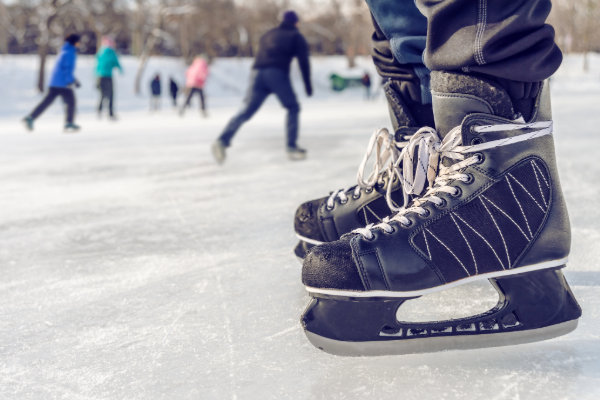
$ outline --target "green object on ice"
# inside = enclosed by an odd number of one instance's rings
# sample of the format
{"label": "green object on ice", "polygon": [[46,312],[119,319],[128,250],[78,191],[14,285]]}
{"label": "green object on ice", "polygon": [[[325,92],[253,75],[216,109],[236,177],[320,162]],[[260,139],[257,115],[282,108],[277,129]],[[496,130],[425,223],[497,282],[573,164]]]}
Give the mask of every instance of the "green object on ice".
{"label": "green object on ice", "polygon": [[363,86],[360,76],[359,78],[355,77],[349,78],[351,77],[344,77],[336,73],[332,73],[329,78],[331,81],[331,87],[333,91],[340,92],[347,88],[352,87],[359,87]]}

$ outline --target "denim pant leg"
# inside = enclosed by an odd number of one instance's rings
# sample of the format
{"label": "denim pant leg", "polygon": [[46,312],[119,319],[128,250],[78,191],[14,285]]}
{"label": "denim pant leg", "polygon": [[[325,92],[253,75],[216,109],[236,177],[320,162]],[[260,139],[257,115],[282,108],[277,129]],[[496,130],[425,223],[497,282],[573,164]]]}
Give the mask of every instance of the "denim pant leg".
{"label": "denim pant leg", "polygon": [[242,124],[249,120],[258,110],[271,92],[270,92],[265,84],[263,70],[256,70],[252,72],[251,84],[245,99],[243,108],[229,122],[220,136],[219,139],[224,145],[228,147],[233,137]]}
{"label": "denim pant leg", "polygon": [[421,89],[421,104],[431,104],[430,81],[430,72],[423,62],[423,55],[425,48],[427,36],[427,19],[419,10],[415,4],[415,0],[366,0],[375,21],[388,40],[394,57],[400,64],[410,64],[419,78]]}
{"label": "denim pant leg", "polygon": [[200,100],[200,107],[202,111],[206,110],[205,98],[204,95],[203,90],[202,88],[198,88],[197,90],[199,94]]}
{"label": "denim pant leg", "polygon": [[299,125],[299,117],[300,107],[293,89],[289,75],[289,74],[282,70],[277,68],[269,68],[264,70],[267,74],[267,81],[272,92],[275,93],[283,107],[287,108],[287,120],[286,124],[287,136],[287,147],[296,147]]}
{"label": "denim pant leg", "polygon": [[56,97],[60,95],[60,90],[57,88],[50,87],[47,94],[44,98],[36,107],[30,114],[31,118],[35,119],[41,115],[54,101]]}
{"label": "denim pant leg", "polygon": [[67,109],[66,112],[66,123],[73,123],[74,121],[75,109],[76,105],[76,101],[73,89],[67,88],[60,88],[60,94]]}

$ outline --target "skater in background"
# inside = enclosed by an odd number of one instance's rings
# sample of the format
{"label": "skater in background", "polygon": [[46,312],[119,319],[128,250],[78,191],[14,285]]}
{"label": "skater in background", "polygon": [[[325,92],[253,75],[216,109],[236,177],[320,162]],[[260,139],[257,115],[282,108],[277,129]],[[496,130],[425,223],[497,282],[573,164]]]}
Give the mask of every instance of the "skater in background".
{"label": "skater in background", "polygon": [[100,99],[98,107],[98,116],[101,118],[104,100],[108,100],[109,119],[115,120],[116,118],[114,114],[114,103],[113,99],[114,95],[114,90],[112,74],[114,68],[118,68],[121,74],[123,74],[122,68],[119,62],[117,54],[115,50],[115,42],[110,36],[106,35],[102,37],[101,46],[96,56],[97,64],[96,73],[98,80],[98,84],[97,86],[100,91]]}
{"label": "skater in background", "polygon": [[177,106],[177,97],[179,90],[179,88],[173,77],[170,77],[170,86],[169,84],[170,89],[170,93],[173,103],[173,107],[176,108]]}
{"label": "skater in background", "polygon": [[34,127],[34,120],[40,116],[54,101],[59,95],[67,107],[66,108],[66,121],[64,127],[65,132],[76,132],[81,128],[74,123],[74,118],[76,102],[73,87],[81,87],[74,75],[74,71],[76,64],[77,52],[80,45],[80,36],[76,34],[71,34],[65,37],[65,42],[58,55],[52,73],[48,92],[42,101],[29,115],[24,118],[24,122],[28,130],[32,131]]}
{"label": "skater in background", "polygon": [[307,96],[312,96],[312,88],[310,76],[309,49],[307,42],[297,28],[299,19],[295,11],[287,11],[282,14],[282,21],[280,25],[261,36],[259,50],[253,68],[250,86],[242,110],[232,118],[220,136],[213,144],[212,148],[213,154],[218,163],[223,163],[226,156],[225,149],[230,146],[231,140],[241,126],[253,116],[270,94],[274,93],[278,98],[280,102],[287,110],[287,152],[289,159],[300,160],[306,158],[306,150],[297,147],[298,125],[298,119],[300,108],[289,77],[290,65],[293,58],[297,57],[302,75]]}
{"label": "skater in background", "polygon": [[150,84],[151,93],[150,106],[150,111],[160,110],[161,96],[161,85],[160,76],[157,72],[154,77]]}
{"label": "skater in background", "polygon": [[370,100],[371,96],[371,81],[370,76],[367,71],[365,73],[361,79],[361,82],[365,88],[365,96],[366,100]]}
{"label": "skater in background", "polygon": [[194,94],[198,93],[200,100],[200,107],[203,117],[207,117],[204,93],[203,88],[209,73],[209,69],[207,60],[207,56],[203,54],[204,55],[197,56],[186,72],[186,84],[187,98],[183,106],[180,111],[180,115],[184,116],[185,108],[189,106],[191,100]]}

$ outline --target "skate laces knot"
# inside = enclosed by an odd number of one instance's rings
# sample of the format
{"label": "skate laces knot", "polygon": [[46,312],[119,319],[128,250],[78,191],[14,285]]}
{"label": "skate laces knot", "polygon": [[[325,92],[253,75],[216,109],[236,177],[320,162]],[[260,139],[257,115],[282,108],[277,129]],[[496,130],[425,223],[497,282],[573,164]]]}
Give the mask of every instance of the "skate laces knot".
{"label": "skate laces knot", "polygon": [[[421,206],[429,202],[441,207],[446,201],[435,195],[443,192],[455,196],[459,194],[459,189],[448,185],[457,180],[467,183],[472,181],[472,176],[460,172],[471,165],[481,162],[481,156],[475,153],[480,151],[512,144],[552,134],[552,121],[544,121],[526,124],[522,123],[503,124],[474,127],[476,133],[497,132],[503,132],[517,130],[534,130],[529,132],[471,146],[462,146],[462,126],[454,127],[442,141],[434,128],[424,127],[415,133],[391,166],[392,171],[400,180],[402,184],[405,205],[409,204],[409,195],[420,196],[411,202],[409,207],[395,207],[391,201],[391,189],[389,184],[386,196],[390,209],[398,212],[392,217],[386,217],[379,225],[371,224],[364,228],[357,229],[352,232],[357,233],[368,239],[373,239],[372,229],[382,229],[388,233],[394,232],[389,222],[396,221],[404,226],[408,226],[412,223],[405,215],[415,213],[425,217],[430,212]],[[448,167],[439,165],[444,158],[458,161]],[[420,195],[424,188],[426,180],[429,184],[426,193]],[[415,152],[418,145],[418,153],[415,159]]]}
{"label": "skate laces knot", "polygon": [[[378,128],[372,135],[366,151],[357,173],[357,185],[334,191],[326,201],[327,208],[330,210],[334,208],[334,202],[338,197],[343,205],[348,201],[348,195],[352,189],[354,198],[359,198],[361,189],[371,191],[376,184],[382,185],[384,176],[387,174],[393,180],[392,166],[400,155],[403,147],[407,145],[408,141],[396,141],[393,133],[391,133],[385,128]],[[365,170],[368,160],[376,148],[375,159],[372,170],[367,179],[365,180]],[[403,139],[410,139],[413,135],[403,135]],[[388,184],[388,188],[393,185]],[[391,162],[387,162],[391,159]]]}

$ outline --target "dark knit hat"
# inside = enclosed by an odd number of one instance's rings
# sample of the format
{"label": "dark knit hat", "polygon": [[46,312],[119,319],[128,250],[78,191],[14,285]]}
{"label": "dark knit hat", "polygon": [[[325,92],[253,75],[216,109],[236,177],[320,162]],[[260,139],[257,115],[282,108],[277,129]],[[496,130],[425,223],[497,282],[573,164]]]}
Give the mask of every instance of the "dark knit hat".
{"label": "dark knit hat", "polygon": [[299,18],[295,11],[292,10],[288,10],[283,12],[282,17],[282,21],[285,22],[292,24],[296,24],[299,20]]}
{"label": "dark knit hat", "polygon": [[76,43],[80,41],[81,37],[77,34],[71,34],[65,37],[65,42],[66,42],[74,46]]}

